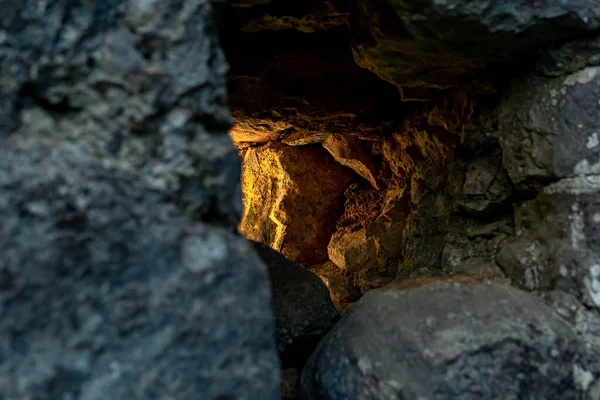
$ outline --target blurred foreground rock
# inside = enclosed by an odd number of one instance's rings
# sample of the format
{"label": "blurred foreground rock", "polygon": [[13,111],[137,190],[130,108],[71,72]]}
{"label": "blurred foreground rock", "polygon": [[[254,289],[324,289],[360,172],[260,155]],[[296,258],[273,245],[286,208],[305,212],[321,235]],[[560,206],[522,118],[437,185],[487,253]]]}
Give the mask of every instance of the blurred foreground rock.
{"label": "blurred foreground rock", "polygon": [[1,1],[0,27],[0,333],[0,398],[45,400],[156,399],[279,399],[279,372],[267,270],[248,242],[232,233],[241,215],[238,156],[226,133],[232,123],[225,102],[225,62],[210,21],[211,3],[195,0],[179,3],[164,1],[42,2]]}

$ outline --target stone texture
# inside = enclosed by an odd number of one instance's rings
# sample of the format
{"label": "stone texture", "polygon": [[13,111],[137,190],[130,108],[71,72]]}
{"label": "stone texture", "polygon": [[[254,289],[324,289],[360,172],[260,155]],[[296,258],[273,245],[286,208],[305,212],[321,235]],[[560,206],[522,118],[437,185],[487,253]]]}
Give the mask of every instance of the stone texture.
{"label": "stone texture", "polygon": [[463,184],[462,191],[463,198],[459,202],[465,210],[475,214],[492,214],[507,208],[510,204],[510,199],[513,193],[513,188],[509,177],[506,171],[501,164],[501,160],[498,157],[490,158],[475,159],[468,165]]}
{"label": "stone texture", "polygon": [[596,342],[600,336],[597,267],[600,251],[596,242],[598,237],[597,227],[600,216],[594,217],[598,213],[600,149],[596,132],[600,130],[597,114],[600,91],[600,72],[597,54],[598,38],[577,41],[547,52],[538,65],[535,73],[515,84],[500,108],[500,140],[503,150],[503,162],[511,178],[520,190],[531,195],[533,199],[516,203],[514,220],[517,237],[501,249],[495,259],[516,286],[533,291],[552,292],[550,303],[571,321],[580,333],[594,337]]}
{"label": "stone texture", "polygon": [[245,209],[239,228],[244,235],[253,240],[266,244],[280,252],[289,259],[302,264],[316,264],[327,260],[327,244],[335,228],[336,222],[343,212],[343,193],[352,178],[352,172],[338,163],[321,147],[293,147],[278,143],[272,143],[261,147],[248,149],[244,156],[242,178]]}
{"label": "stone texture", "polygon": [[311,267],[311,271],[315,273],[324,282],[328,289],[332,300],[337,310],[341,313],[345,312],[348,306],[349,305],[357,301],[361,294],[358,288],[355,287],[353,281],[353,275],[341,269],[331,261]]}
{"label": "stone texture", "polygon": [[[301,384],[303,399],[584,399],[593,388],[600,370],[568,324],[556,316],[547,306],[518,290],[495,284],[474,284],[471,280],[458,279],[435,282],[417,282],[403,290],[392,287],[367,293],[357,305],[347,312],[336,328],[319,345],[303,372]],[[592,351],[589,354],[592,358],[599,355]]]}
{"label": "stone texture", "polygon": [[583,174],[596,174],[600,172],[600,123],[597,117],[600,106],[598,99],[600,92],[600,67],[588,67],[564,77],[549,78],[534,76],[517,85],[503,103],[500,116],[501,144],[503,149],[504,165],[516,186],[524,187]]}
{"label": "stone texture", "polygon": [[[597,29],[600,25],[600,12],[595,0],[582,0],[565,2],[557,0],[546,1],[542,6],[532,1],[523,2],[518,0],[495,2],[487,0],[467,1],[463,0],[435,1],[412,0],[408,1],[392,0],[387,1],[361,0],[349,18],[353,36],[353,51],[358,64],[374,72],[383,79],[405,89],[414,87],[442,90],[458,86],[481,90],[486,90],[478,84],[479,69],[491,63],[505,62],[529,49],[550,44],[554,41],[564,39]],[[420,91],[414,98],[429,97],[427,90],[423,96]]]}
{"label": "stone texture", "polygon": [[231,233],[240,218],[239,158],[226,132],[232,122],[225,103],[225,72],[227,67],[210,20],[211,4],[204,1],[168,2],[121,1],[77,2],[59,0],[51,2],[0,2],[0,193],[0,396],[4,399],[198,399],[279,399],[279,370],[267,270],[245,239]]}
{"label": "stone texture", "polygon": [[341,164],[352,169],[358,174],[370,182],[375,189],[381,189],[376,177],[377,175],[375,164],[370,154],[367,146],[358,137],[347,135],[330,135],[323,143],[323,147]]}
{"label": "stone texture", "polygon": [[351,273],[358,274],[356,283],[363,291],[369,288],[379,286],[388,279],[392,279],[394,271],[390,270],[397,264],[402,254],[403,232],[408,211],[408,192],[403,188],[391,188],[385,193],[379,214],[371,221],[361,221],[364,226],[348,226],[337,230],[332,237],[327,249],[330,260],[335,263],[338,267]]}
{"label": "stone texture", "polygon": [[596,312],[600,311],[600,276],[597,265],[600,254],[599,236],[598,231],[600,224],[600,184],[597,182],[595,189],[588,189],[583,192],[566,185],[565,179],[549,186],[534,200],[525,202],[518,207],[515,214],[515,228],[517,232],[517,239],[511,244],[502,248],[497,257],[498,262],[516,286],[529,290],[561,290],[572,294]]}
{"label": "stone texture", "polygon": [[333,327],[339,316],[331,300],[329,292],[324,283],[314,273],[287,259],[281,254],[261,243],[254,242],[254,247],[261,258],[267,265],[272,287],[276,326],[276,335],[278,347],[284,367],[290,366],[301,367],[312,352],[318,341]]}

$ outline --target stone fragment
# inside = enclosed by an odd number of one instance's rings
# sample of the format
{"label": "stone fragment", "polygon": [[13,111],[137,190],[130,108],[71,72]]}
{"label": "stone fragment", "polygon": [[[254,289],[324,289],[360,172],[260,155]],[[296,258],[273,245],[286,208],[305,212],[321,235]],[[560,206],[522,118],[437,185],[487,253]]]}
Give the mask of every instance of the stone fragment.
{"label": "stone fragment", "polygon": [[335,229],[336,222],[343,212],[343,194],[352,179],[352,172],[338,163],[321,147],[293,147],[278,143],[272,143],[261,147],[248,149],[244,156],[242,176],[245,209],[239,229],[249,239],[264,243],[280,252],[289,259],[302,264],[316,264],[327,260],[327,245]]}
{"label": "stone fragment", "polygon": [[281,254],[262,243],[254,242],[254,247],[268,268],[272,288],[276,326],[276,337],[279,351],[284,367],[301,367],[312,352],[318,341],[333,327],[339,316],[332,302],[327,286],[314,273],[287,259]]}
{"label": "stone fragment", "polygon": [[391,287],[369,292],[353,307],[321,342],[302,373],[301,384],[302,398],[308,400],[356,400],[488,398],[577,399],[583,397],[600,372],[595,357],[579,340],[569,325],[554,314],[550,308],[522,291],[495,284],[478,284],[470,280],[453,278],[449,280],[418,281],[401,289]]}
{"label": "stone fragment", "polygon": [[377,271],[384,275],[389,274],[388,269],[399,261],[402,254],[405,224],[409,209],[409,194],[407,188],[390,187],[385,193],[381,208],[377,216],[364,226],[343,228],[336,231],[329,242],[328,249],[329,259],[342,269],[351,273],[362,273],[364,278],[358,278],[363,290],[373,285],[377,286],[381,284],[380,276],[371,273]]}
{"label": "stone fragment", "polygon": [[510,205],[509,201],[513,191],[512,184],[500,161],[492,158],[480,158],[472,162],[468,165],[462,189],[463,198],[458,201],[467,211],[476,214],[488,214],[500,211]]}
{"label": "stone fragment", "polygon": [[374,188],[379,190],[380,186],[376,178],[377,173],[375,165],[367,147],[362,140],[354,136],[346,135],[330,135],[323,143],[323,147],[340,163],[345,166],[352,169],[361,176],[369,181]]}

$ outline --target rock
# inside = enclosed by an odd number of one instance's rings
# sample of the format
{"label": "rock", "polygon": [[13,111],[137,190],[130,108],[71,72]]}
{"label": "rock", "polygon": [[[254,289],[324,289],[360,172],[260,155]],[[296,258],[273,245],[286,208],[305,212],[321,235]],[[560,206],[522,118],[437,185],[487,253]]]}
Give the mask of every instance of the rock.
{"label": "rock", "polygon": [[[418,88],[442,90],[461,85],[477,85],[477,70],[491,63],[505,62],[530,49],[538,48],[600,28],[600,13],[595,0],[581,0],[566,2],[555,0],[548,1],[541,7],[531,1],[524,3],[518,0],[513,0],[494,3],[488,0],[467,1],[463,0],[435,1],[411,0],[407,1],[393,0],[378,2],[374,0],[360,0],[350,19],[355,59],[359,65],[374,72],[383,79],[405,89]],[[420,99],[428,97],[427,91],[419,93],[406,96]]]}
{"label": "rock", "polygon": [[276,325],[276,335],[278,347],[284,366],[301,367],[304,363],[320,339],[333,327],[339,316],[331,300],[329,292],[324,283],[314,273],[287,259],[281,254],[261,243],[254,242],[254,247],[268,268],[272,286]]}
{"label": "rock", "polygon": [[14,399],[198,399],[279,399],[280,379],[267,270],[245,239],[231,233],[241,215],[238,155],[226,133],[232,123],[225,101],[225,61],[210,20],[211,2],[193,0],[182,3],[159,1],[103,1],[1,2],[0,39],[0,261],[0,397]]}
{"label": "rock", "polygon": [[575,399],[582,398],[599,374],[598,365],[585,355],[587,351],[578,340],[574,331],[548,307],[521,291],[496,284],[461,283],[455,279],[450,281],[418,282],[403,290],[392,287],[368,292],[321,342],[302,373],[301,386],[303,399],[417,399],[490,398]]}
{"label": "rock", "polygon": [[597,117],[600,106],[598,99],[600,92],[600,67],[588,67],[565,77],[547,78],[533,76],[514,87],[510,95],[506,97],[501,106],[500,125],[504,165],[513,182],[520,188],[543,185],[557,179],[600,172],[600,123]]}
{"label": "rock", "polygon": [[467,275],[485,281],[490,281],[500,283],[509,283],[508,279],[496,263],[496,255],[501,247],[510,243],[514,235],[512,218],[506,217],[502,219],[498,217],[497,221],[484,225],[481,221],[461,220],[457,219],[444,238],[444,245],[442,253],[442,270],[446,273]]}
{"label": "rock", "polygon": [[261,147],[248,149],[244,156],[242,176],[245,209],[239,229],[249,239],[264,243],[280,252],[289,259],[302,264],[316,264],[327,260],[327,244],[343,211],[343,194],[352,179],[352,172],[338,163],[321,147],[293,147],[278,143],[272,143]]}
{"label": "rock", "polygon": [[462,189],[463,198],[458,201],[466,211],[476,214],[489,214],[500,211],[510,206],[510,198],[513,193],[513,189],[512,184],[508,175],[502,166],[501,161],[491,157],[477,159],[471,162],[467,168]]}
{"label": "rock", "polygon": [[[313,33],[319,31],[331,29],[347,25],[348,21],[348,6],[343,1],[335,0],[327,0],[323,1],[294,1],[284,3],[286,7],[282,7],[281,4],[274,4],[269,7],[259,7],[252,9],[235,10],[235,17],[244,32],[258,32],[268,30],[272,30],[276,31],[288,29],[294,29],[304,33]],[[266,0],[259,0],[257,1],[263,2]]]}
{"label": "rock", "polygon": [[376,177],[377,174],[375,164],[369,152],[368,148],[362,140],[354,136],[346,135],[330,135],[323,143],[323,147],[340,163],[345,166],[352,169],[361,176],[369,181],[374,188],[379,191],[380,187]]}
{"label": "rock", "polygon": [[332,300],[339,313],[344,313],[349,306],[360,298],[361,293],[354,285],[352,281],[352,274],[349,273],[341,269],[331,261],[315,266],[311,267],[311,271],[313,272],[324,282],[328,289]]}
{"label": "rock", "polygon": [[587,305],[596,313],[600,312],[600,270],[597,266],[600,253],[599,231],[600,227],[600,180],[591,177],[587,178],[576,178],[564,179],[546,187],[535,200],[522,203],[515,211],[515,227],[518,238],[511,244],[502,248],[496,258],[499,264],[511,279],[513,284],[528,290],[561,290],[575,295],[582,303]]}
{"label": "rock", "polygon": [[398,246],[401,241],[404,224],[404,217],[408,210],[408,192],[403,188],[389,188],[385,194],[382,206],[376,218],[365,226],[358,229],[349,228],[338,230],[331,239],[328,248],[329,258],[340,268],[354,272],[360,269],[367,269],[385,265],[390,260],[397,256]]}

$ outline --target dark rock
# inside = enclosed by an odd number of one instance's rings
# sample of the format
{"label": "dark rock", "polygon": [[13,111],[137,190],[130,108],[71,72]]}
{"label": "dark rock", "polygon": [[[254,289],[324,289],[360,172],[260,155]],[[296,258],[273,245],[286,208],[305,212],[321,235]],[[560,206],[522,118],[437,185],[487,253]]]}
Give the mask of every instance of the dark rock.
{"label": "dark rock", "polygon": [[550,78],[533,76],[516,85],[510,95],[505,98],[501,107],[500,122],[501,135],[500,140],[503,150],[503,159],[504,165],[513,182],[520,188],[546,184],[553,180],[580,175],[600,173],[600,123],[597,117],[600,107],[598,100],[600,93],[600,67],[588,67],[565,77]]}
{"label": "dark rock", "polygon": [[[0,97],[0,320],[0,393],[2,398],[61,399],[222,399],[278,399],[280,381],[267,270],[247,241],[231,233],[241,214],[238,155],[226,133],[232,122],[225,103],[225,61],[210,20],[211,4],[204,1],[169,2],[119,1],[58,1],[50,2],[0,2]],[[198,224],[181,215],[190,212]]]}
{"label": "dark rock", "polygon": [[[600,317],[600,267],[598,261],[600,254],[600,236],[598,231],[600,226],[600,181],[596,175],[587,177],[580,177],[564,179],[546,187],[535,200],[522,203],[515,211],[515,227],[517,236],[514,242],[502,248],[496,257],[497,261],[515,285],[528,290],[558,290],[574,296],[577,301],[588,307],[587,312]],[[600,326],[586,326],[593,318],[575,320],[578,329],[600,335]]]}
{"label": "dark rock", "polygon": [[328,289],[332,300],[336,308],[340,313],[344,313],[350,304],[354,303],[359,299],[361,294],[359,290],[354,286],[352,274],[339,268],[332,262],[329,261],[328,262],[315,266],[311,267],[311,270],[324,282]]}
{"label": "dark rock", "polygon": [[510,198],[513,193],[513,188],[510,179],[502,165],[501,160],[496,157],[474,159],[469,165],[466,170],[462,191],[462,195],[459,202],[465,210],[471,213],[481,215],[497,213],[510,207]]}
{"label": "dark rock", "polygon": [[294,29],[306,33],[311,33],[347,25],[348,21],[348,4],[342,0],[298,0],[286,1],[253,0],[249,1],[237,1],[233,4],[238,7],[229,15],[244,32],[256,32],[268,30],[277,30]]}
{"label": "dark rock", "polygon": [[388,288],[367,293],[323,340],[303,371],[301,383],[303,399],[426,399],[523,399],[579,399],[586,395],[599,373],[597,362],[592,360],[599,355],[590,350],[591,359],[585,353],[589,351],[583,347],[568,324],[553,314],[551,309],[523,292],[497,284],[478,284],[468,281],[451,279],[432,283],[418,282],[407,289]]}
{"label": "dark rock", "polygon": [[284,366],[302,366],[318,342],[333,326],[339,316],[331,300],[329,292],[325,284],[314,273],[287,259],[282,255],[269,247],[261,243],[253,242],[254,246],[261,258],[267,264],[272,285],[277,333],[277,342]]}
{"label": "dark rock", "polygon": [[[350,24],[353,34],[353,50],[358,64],[374,72],[382,78],[405,89],[413,87],[442,90],[461,85],[476,87],[478,83],[477,70],[491,63],[506,62],[524,51],[549,44],[597,29],[600,25],[600,12],[596,0],[561,1],[557,0],[546,1],[542,7],[534,1],[513,0],[498,2],[487,0],[466,1],[462,0],[437,1],[431,0],[391,0],[387,1],[359,0],[357,9],[350,15]],[[423,95],[416,94],[415,98],[427,98],[427,92]]]}
{"label": "dark rock", "polygon": [[299,387],[299,381],[300,375],[298,370],[294,368],[287,368],[282,371],[282,383],[281,400],[297,400],[299,395],[298,391]]}

